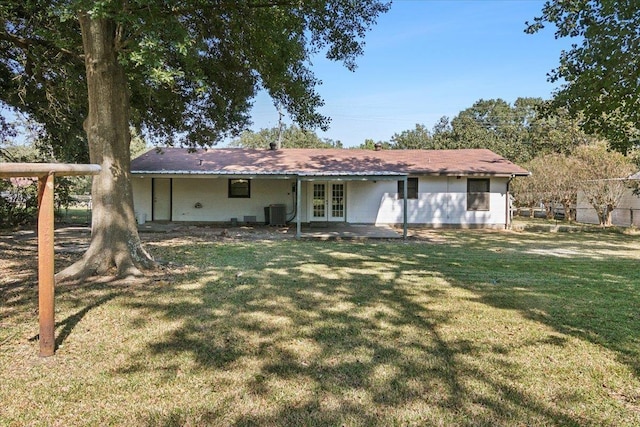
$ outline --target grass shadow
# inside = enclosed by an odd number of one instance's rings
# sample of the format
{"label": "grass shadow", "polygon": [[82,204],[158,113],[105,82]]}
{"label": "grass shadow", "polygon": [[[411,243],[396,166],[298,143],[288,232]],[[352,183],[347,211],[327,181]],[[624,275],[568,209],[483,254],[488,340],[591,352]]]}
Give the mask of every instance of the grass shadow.
{"label": "grass shadow", "polygon": [[534,234],[524,233],[516,239],[492,239],[481,233],[467,233],[454,236],[465,248],[463,256],[451,257],[451,253],[440,257],[442,261],[431,266],[453,285],[473,292],[477,301],[497,308],[519,311],[524,317],[549,326],[563,334],[576,337],[607,348],[615,353],[620,361],[632,369],[636,377],[640,379],[640,339],[637,332],[640,327],[640,315],[637,310],[640,305],[640,271],[637,267],[637,244],[634,238],[616,233],[582,233],[557,239],[553,234]]}
{"label": "grass shadow", "polygon": [[[567,339],[553,334],[513,344],[495,345],[443,333],[462,314],[453,307],[441,307],[441,299],[450,298],[451,287],[465,289],[468,301],[524,313],[529,319],[542,322],[561,333],[587,338],[554,317],[535,318],[531,313],[550,309],[546,298],[533,303],[519,289],[526,277],[513,284],[495,265],[506,262],[526,273],[526,263],[539,264],[545,260],[532,256],[504,261],[505,246],[486,252],[496,246],[479,237],[477,248],[464,239],[449,246],[424,245],[297,242],[267,243],[259,246],[248,243],[202,245],[198,250],[183,248],[192,254],[178,261],[183,262],[200,250],[207,259],[191,259],[208,272],[191,280],[205,280],[195,292],[198,302],[179,308],[172,304],[145,306],[164,317],[181,316],[181,326],[145,349],[159,357],[185,355],[202,369],[234,371],[242,365],[251,373],[236,384],[250,400],[271,403],[274,410],[237,416],[234,425],[336,424],[381,425],[392,423],[428,423],[437,420],[464,425],[496,424],[508,419],[526,422],[584,425],[584,419],[517,384],[526,378],[525,366],[512,360],[511,353],[540,345],[563,347]],[[474,359],[490,359],[500,375],[491,374],[476,366]],[[623,343],[605,340],[604,344],[624,356]],[[584,277],[581,286],[589,286],[598,274]],[[379,419],[371,410],[386,408],[386,415]],[[531,292],[541,296],[553,290],[535,288]],[[622,360],[636,369],[632,361],[623,356]],[[146,364],[139,363],[136,369],[146,370]],[[278,404],[272,399],[281,392]]]}
{"label": "grass shadow", "polygon": [[[60,328],[57,343],[97,372],[78,375],[77,382],[92,385],[83,395],[105,424],[124,422],[153,426],[196,425],[633,425],[640,417],[633,388],[638,386],[638,283],[636,243],[627,237],[555,236],[468,232],[439,232],[436,240],[407,242],[219,241],[171,236],[147,243],[150,251],[175,265],[140,285],[120,289],[109,284],[80,287],[62,286],[57,294],[66,317],[56,325]],[[590,357],[594,366],[612,355],[618,360],[606,366],[581,367],[576,353]],[[27,302],[20,300],[10,321],[29,311]],[[607,375],[628,369],[632,372],[626,383]],[[79,351],[86,342],[97,345],[95,351]],[[92,335],[105,324],[104,335]]]}

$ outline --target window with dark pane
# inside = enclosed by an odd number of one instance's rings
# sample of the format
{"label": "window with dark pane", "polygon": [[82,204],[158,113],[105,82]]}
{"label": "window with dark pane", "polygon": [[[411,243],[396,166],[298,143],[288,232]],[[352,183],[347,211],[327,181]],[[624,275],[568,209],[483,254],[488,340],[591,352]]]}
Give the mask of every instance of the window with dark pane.
{"label": "window with dark pane", "polygon": [[467,180],[467,210],[472,211],[486,211],[490,210],[490,179],[479,179],[471,178]]}
{"label": "window with dark pane", "polygon": [[250,198],[250,180],[246,179],[229,179],[228,196],[230,198]]}
{"label": "window with dark pane", "polygon": [[[411,178],[411,177],[407,179],[407,199],[418,199],[418,178]],[[398,199],[404,199],[404,182],[400,179],[397,183],[398,195]]]}

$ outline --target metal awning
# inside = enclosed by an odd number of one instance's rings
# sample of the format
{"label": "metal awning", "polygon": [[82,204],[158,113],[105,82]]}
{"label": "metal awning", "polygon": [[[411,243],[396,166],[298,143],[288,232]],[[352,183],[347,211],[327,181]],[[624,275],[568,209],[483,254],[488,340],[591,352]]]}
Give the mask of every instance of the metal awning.
{"label": "metal awning", "polygon": [[165,177],[170,176],[196,178],[206,178],[213,179],[221,177],[228,178],[239,178],[252,179],[259,178],[282,179],[295,179],[300,178],[305,181],[320,180],[330,180],[334,179],[347,180],[396,180],[408,175],[408,174],[389,171],[379,172],[321,172],[323,173],[296,171],[292,172],[282,171],[268,172],[247,170],[245,171],[223,171],[219,170],[207,171],[173,170],[152,170],[146,171],[136,170],[132,170],[131,174],[135,176],[150,177]]}

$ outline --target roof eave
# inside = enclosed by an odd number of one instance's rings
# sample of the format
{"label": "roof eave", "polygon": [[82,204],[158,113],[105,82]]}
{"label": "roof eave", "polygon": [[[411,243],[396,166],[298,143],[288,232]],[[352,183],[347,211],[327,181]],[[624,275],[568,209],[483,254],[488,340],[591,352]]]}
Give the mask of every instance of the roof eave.
{"label": "roof eave", "polygon": [[445,177],[456,177],[460,176],[473,177],[502,177],[506,178],[518,176],[529,176],[532,174],[529,172],[492,172],[480,171],[482,172],[474,171],[447,171],[443,172],[421,172],[417,173],[411,172],[408,174],[410,175],[438,176]]}
{"label": "roof eave", "polygon": [[517,176],[530,176],[531,172],[507,172],[465,171],[409,171],[404,173],[392,171],[334,172],[276,171],[272,172],[256,171],[205,171],[183,170],[132,170],[131,175],[158,176],[165,176],[169,175],[180,176],[190,176],[213,177],[223,176],[228,177],[282,177],[289,178],[300,177],[304,178],[319,177],[369,177],[373,178],[386,177],[402,177],[411,175],[416,176],[433,176],[456,177],[460,176],[495,177],[503,177],[507,178]]}

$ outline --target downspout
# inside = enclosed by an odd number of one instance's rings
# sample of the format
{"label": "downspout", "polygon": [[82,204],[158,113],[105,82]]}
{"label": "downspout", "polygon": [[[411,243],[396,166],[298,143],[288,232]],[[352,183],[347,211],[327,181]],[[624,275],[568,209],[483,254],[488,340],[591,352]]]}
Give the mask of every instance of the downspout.
{"label": "downspout", "polygon": [[293,212],[286,214],[291,216],[286,220],[286,224],[288,225],[296,218],[297,214],[297,199],[296,197],[298,189],[297,188],[297,184],[296,182],[296,187],[292,189],[292,211]]}
{"label": "downspout", "polygon": [[515,175],[511,175],[511,176],[508,180],[506,186],[506,192],[505,213],[505,230],[507,230],[511,228],[511,219],[510,212],[511,214],[510,205],[510,185],[511,181],[515,178]]}

